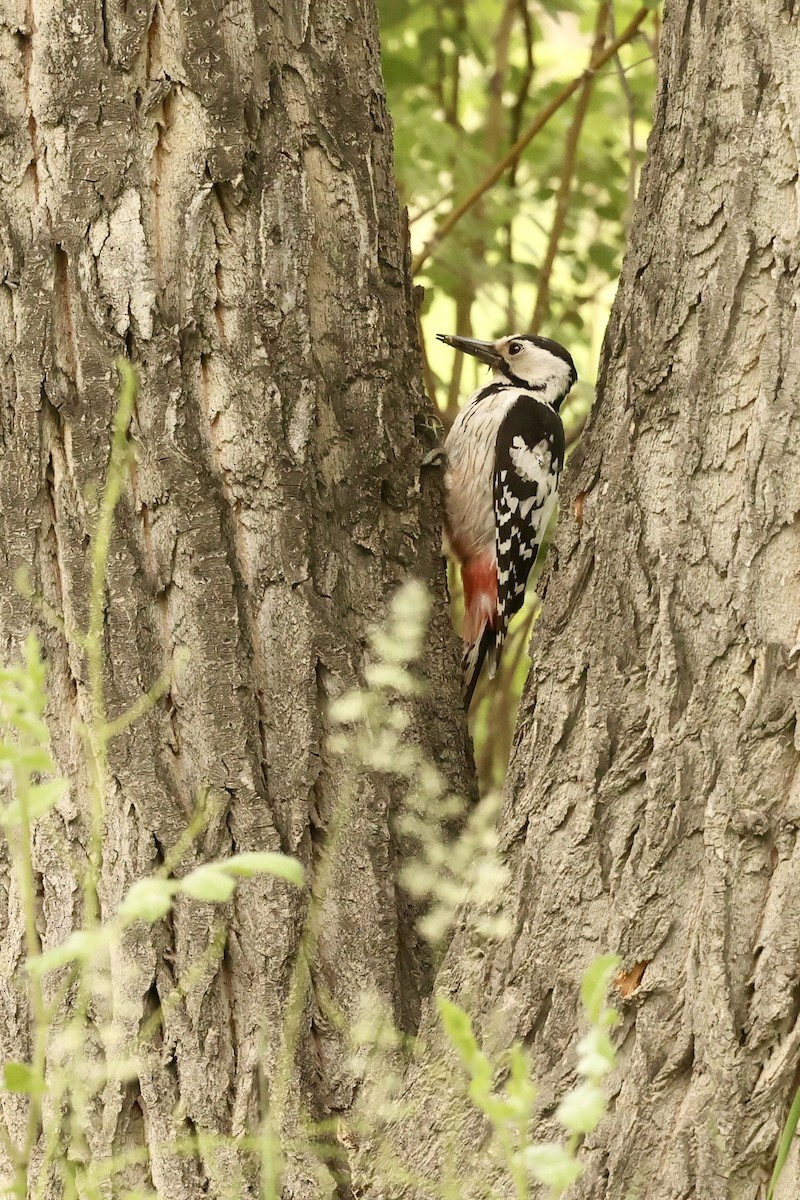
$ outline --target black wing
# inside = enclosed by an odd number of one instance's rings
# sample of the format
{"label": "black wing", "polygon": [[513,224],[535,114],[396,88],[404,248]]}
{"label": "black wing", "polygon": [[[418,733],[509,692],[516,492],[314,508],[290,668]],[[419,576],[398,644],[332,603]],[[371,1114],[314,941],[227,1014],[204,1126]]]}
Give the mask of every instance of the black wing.
{"label": "black wing", "polygon": [[551,406],[523,393],[509,410],[501,424],[497,435],[493,484],[498,581],[498,608],[494,659],[498,661],[509,620],[522,606],[527,580],[534,563],[555,505],[556,490],[563,465],[565,445],[563,424],[557,412]]}

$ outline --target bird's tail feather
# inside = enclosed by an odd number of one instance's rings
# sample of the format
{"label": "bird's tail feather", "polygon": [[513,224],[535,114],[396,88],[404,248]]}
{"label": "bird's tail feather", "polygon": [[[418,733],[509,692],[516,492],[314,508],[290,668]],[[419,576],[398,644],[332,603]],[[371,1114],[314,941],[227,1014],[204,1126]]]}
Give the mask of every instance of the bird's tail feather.
{"label": "bird's tail feather", "polygon": [[464,702],[468,712],[482,667],[489,654],[489,663],[490,677],[494,677],[496,666],[495,631],[490,625],[486,623],[480,637],[473,643],[465,647],[462,663]]}

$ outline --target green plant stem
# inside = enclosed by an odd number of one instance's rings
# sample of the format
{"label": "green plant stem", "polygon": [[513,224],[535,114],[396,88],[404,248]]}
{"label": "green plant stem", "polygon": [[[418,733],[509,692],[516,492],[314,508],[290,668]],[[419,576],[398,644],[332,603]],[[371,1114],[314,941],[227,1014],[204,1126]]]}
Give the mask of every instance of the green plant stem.
{"label": "green plant stem", "polygon": [[185,655],[176,655],[175,659],[156,681],[149,690],[145,693],[117,718],[105,724],[103,731],[103,741],[108,742],[123,732],[153,708],[159,699],[166,694],[174,680],[177,670],[185,660]]}
{"label": "green plant stem", "polygon": [[308,908],[299,943],[290,985],[282,1034],[281,1048],[269,1097],[269,1109],[263,1123],[262,1176],[262,1194],[269,1200],[278,1200],[281,1194],[279,1140],[286,1113],[291,1077],[295,1062],[301,1022],[311,982],[311,967],[317,947],[321,914],[327,895],[339,846],[354,808],[357,795],[356,781],[352,776],[345,781],[339,800],[333,809],[328,836],[312,884]]}
{"label": "green plant stem", "polygon": [[800,1118],[800,1088],[797,1089],[790,1110],[782,1130],[775,1164],[768,1188],[767,1200],[773,1200],[775,1189],[788,1157],[791,1146]]}
{"label": "green plant stem", "polygon": [[[36,903],[30,814],[28,803],[28,792],[30,781],[27,771],[14,768],[15,788],[20,809],[19,882],[24,913],[26,937],[26,953],[29,960],[41,955],[41,944],[36,925]],[[33,1051],[31,1065],[33,1077],[44,1088],[48,1023],[41,978],[33,974],[28,974],[28,992],[33,1021]],[[28,1171],[32,1153],[38,1137],[41,1118],[41,1091],[32,1090],[29,1096],[28,1118],[22,1151],[15,1158],[15,1189],[22,1198],[27,1194]]]}
{"label": "green plant stem", "polygon": [[97,893],[102,857],[108,738],[103,677],[103,635],[107,568],[115,509],[121,495],[130,455],[128,432],[137,393],[137,376],[132,366],[126,359],[119,359],[116,364],[122,379],[119,402],[115,413],[110,459],[91,548],[91,582],[89,620],[85,647],[89,678],[90,718],[84,731],[89,754],[91,815],[89,837],[89,867],[84,884],[85,925],[90,928],[97,922],[99,914]]}
{"label": "green plant stem", "polygon": [[8,1158],[16,1172],[16,1166],[19,1155],[19,1151],[14,1145],[7,1128],[4,1123],[0,1125],[0,1144],[5,1151]]}
{"label": "green plant stem", "polygon": [[138,1048],[143,1047],[158,1028],[162,1026],[166,1018],[179,1001],[187,999],[194,985],[202,980],[215,960],[217,965],[221,962],[227,939],[227,934],[224,925],[218,925],[212,932],[208,945],[198,960],[192,964],[181,979],[161,1002],[156,1010],[142,1025],[137,1038]]}
{"label": "green plant stem", "polygon": [[518,1157],[507,1129],[496,1129],[499,1143],[506,1161],[508,1171],[514,1187],[515,1200],[528,1200],[528,1187],[526,1169],[518,1162]]}
{"label": "green plant stem", "polygon": [[[100,923],[99,890],[105,828],[105,798],[107,783],[107,747],[109,739],[103,676],[103,638],[107,568],[116,506],[121,495],[130,459],[128,432],[138,389],[136,371],[126,359],[119,359],[116,364],[122,380],[119,399],[114,418],[111,451],[90,552],[91,574],[88,627],[84,644],[89,680],[89,715],[81,730],[86,752],[89,780],[88,864],[83,883],[83,928],[89,932]],[[69,1087],[70,1143],[80,1156],[86,1154],[83,1120],[87,1098],[84,1077],[76,1065]],[[86,964],[78,976],[78,985],[72,1017],[68,1026],[85,1057],[86,1026],[91,997],[93,971]],[[45,1178],[49,1161],[47,1155],[40,1171],[40,1181]]]}
{"label": "green plant stem", "polygon": [[592,61],[586,71],[566,85],[551,102],[542,109],[534,120],[509,150],[491,169],[461,203],[450,212],[414,260],[411,267],[412,276],[418,273],[441,243],[463,217],[516,161],[534,138],[583,83],[587,77],[598,70],[614,57],[621,47],[632,40],[642,23],[653,11],[647,7],[641,7],[622,33],[607,46],[597,58]]}

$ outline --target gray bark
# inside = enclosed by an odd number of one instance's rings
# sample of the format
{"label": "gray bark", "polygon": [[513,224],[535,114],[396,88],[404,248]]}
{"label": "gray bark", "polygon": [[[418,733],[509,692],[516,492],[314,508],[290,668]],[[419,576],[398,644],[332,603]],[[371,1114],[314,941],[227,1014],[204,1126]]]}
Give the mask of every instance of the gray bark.
{"label": "gray bark", "polygon": [[[552,1136],[554,1103],[572,1083],[580,1021],[577,987],[582,970],[597,953],[618,951],[626,974],[646,963],[641,981],[628,998],[617,997],[619,1067],[610,1084],[610,1111],[582,1151],[588,1169],[569,1197],[602,1200],[762,1198],[797,1075],[800,1046],[800,766],[797,729],[800,622],[800,359],[797,166],[800,143],[800,14],[792,0],[667,0],[654,125],[629,248],[605,346],[597,403],[589,429],[566,474],[544,608],[532,647],[534,666],[522,703],[500,828],[514,879],[503,902],[515,925],[514,938],[482,953],[465,932],[454,941],[437,985],[475,1014],[477,1030],[492,1052],[524,1038],[541,1084],[540,1135]],[[429,1050],[410,1082],[409,1097],[422,1116],[395,1131],[399,1155],[412,1169],[442,1170],[447,1145],[466,1177],[470,1162],[487,1172],[482,1124],[457,1118],[452,1097],[429,1073],[443,1047],[431,1015],[423,1022]],[[796,1156],[781,1181],[779,1197],[797,1195]]]}
{"label": "gray bark", "polygon": [[[86,715],[86,663],[76,638],[51,629],[11,584],[16,567],[29,566],[37,592],[76,630],[86,626],[89,583],[87,549],[107,458],[118,354],[129,353],[143,381],[132,426],[139,459],[119,510],[109,569],[105,638],[107,705],[115,716],[151,685],[181,646],[192,656],[165,700],[113,746],[101,894],[104,913],[112,913],[133,880],[154,870],[184,832],[198,790],[209,786],[221,812],[180,866],[249,849],[282,849],[314,869],[343,771],[326,749],[326,701],[358,678],[367,627],[381,619],[386,597],[410,574],[437,581],[427,665],[428,693],[414,731],[462,789],[472,785],[438,550],[438,497],[418,481],[426,406],[420,385],[405,241],[397,210],[374,11],[333,0],[285,4],[102,0],[45,6],[8,2],[0,31],[2,222],[0,470],[0,647],[12,659],[32,622],[40,630],[49,662],[50,716],[58,764],[74,782],[69,796],[36,831],[42,945],[56,946],[81,919],[80,876],[85,867],[85,792],[78,724]],[[179,1158],[169,1148],[177,1137],[253,1131],[279,1045],[286,989],[308,897],[266,878],[246,882],[223,909],[180,900],[170,920],[128,934],[113,960],[124,1050],[144,1018],[171,997],[162,1029],[134,1081],[105,1088],[90,1136],[93,1158],[144,1144],[149,1160],[126,1175],[128,1186],[153,1186],[165,1200],[222,1194],[234,1168],[220,1151]],[[428,980],[394,884],[396,848],[387,827],[392,791],[378,780],[365,791],[335,874],[314,982],[347,1016],[365,988],[382,996],[402,1028],[413,1029]],[[348,1107],[353,1090],[338,1033],[314,1000],[304,1015],[296,1088],[317,1117]],[[4,1057],[26,1061],[30,1051],[21,914],[5,857],[0,912],[0,1048]],[[1,1110],[12,1137],[19,1137],[25,1100],[3,1093]],[[220,928],[225,949],[181,995]]]}

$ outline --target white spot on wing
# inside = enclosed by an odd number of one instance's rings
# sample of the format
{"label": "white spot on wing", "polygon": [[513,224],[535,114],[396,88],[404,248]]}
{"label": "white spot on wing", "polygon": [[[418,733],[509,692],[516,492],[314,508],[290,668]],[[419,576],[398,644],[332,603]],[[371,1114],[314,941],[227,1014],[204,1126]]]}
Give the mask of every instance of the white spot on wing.
{"label": "white spot on wing", "polygon": [[514,438],[509,454],[512,462],[522,478],[533,484],[537,484],[540,493],[549,494],[557,484],[550,441],[544,437],[535,446],[529,447],[520,434]]}

